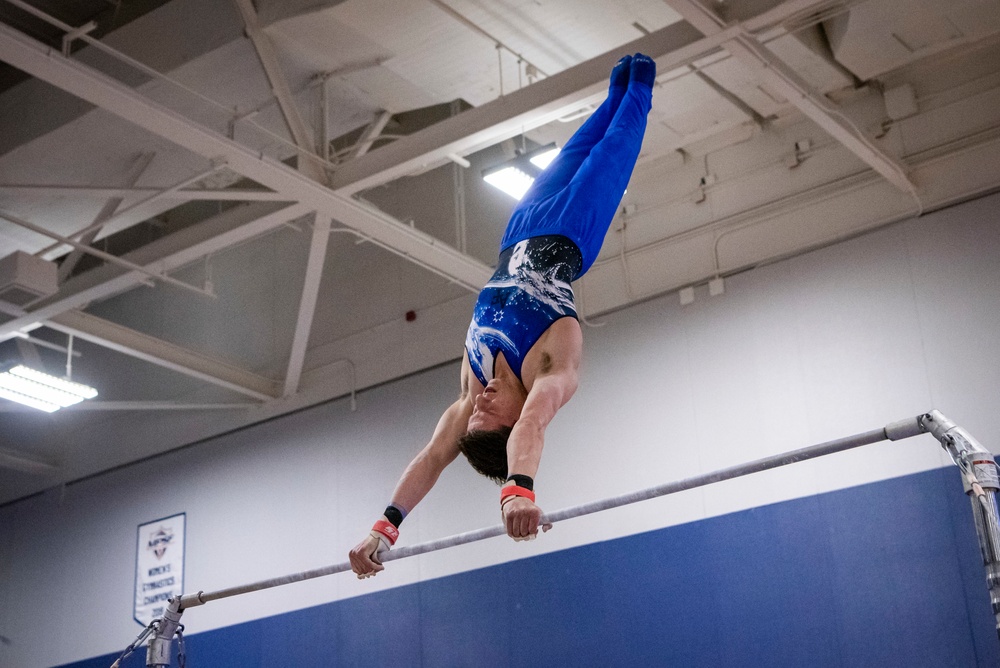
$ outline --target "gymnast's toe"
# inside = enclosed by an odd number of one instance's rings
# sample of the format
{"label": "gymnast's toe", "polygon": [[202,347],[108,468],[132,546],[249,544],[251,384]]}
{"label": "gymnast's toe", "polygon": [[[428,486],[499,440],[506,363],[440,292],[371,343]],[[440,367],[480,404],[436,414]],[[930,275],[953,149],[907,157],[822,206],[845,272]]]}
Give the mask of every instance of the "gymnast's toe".
{"label": "gymnast's toe", "polygon": [[656,74],[656,64],[650,57],[643,54],[636,54],[632,58],[630,66],[630,82],[637,82],[652,87]]}

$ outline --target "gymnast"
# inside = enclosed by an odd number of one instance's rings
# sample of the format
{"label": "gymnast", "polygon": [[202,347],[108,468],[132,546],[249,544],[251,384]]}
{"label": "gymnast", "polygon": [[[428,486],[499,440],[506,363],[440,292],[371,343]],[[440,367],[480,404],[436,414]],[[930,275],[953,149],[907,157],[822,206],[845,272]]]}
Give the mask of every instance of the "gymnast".
{"label": "gymnast", "polygon": [[384,570],[377,553],[389,549],[398,537],[401,521],[433,487],[443,469],[462,453],[476,471],[501,485],[501,512],[508,535],[516,541],[536,538],[542,513],[534,502],[533,481],[542,453],[545,428],[576,391],[583,338],[574,303],[571,282],[581,277],[595,261],[628,183],[640,150],[650,106],[656,65],[648,56],[638,54],[622,58],[612,70],[608,97],[572,137],[551,164],[539,176],[513,212],[502,239],[496,272],[480,293],[467,334],[461,372],[461,396],[444,411],[429,442],[404,470],[384,514],[365,538],[349,553],[352,570],[362,579]]}

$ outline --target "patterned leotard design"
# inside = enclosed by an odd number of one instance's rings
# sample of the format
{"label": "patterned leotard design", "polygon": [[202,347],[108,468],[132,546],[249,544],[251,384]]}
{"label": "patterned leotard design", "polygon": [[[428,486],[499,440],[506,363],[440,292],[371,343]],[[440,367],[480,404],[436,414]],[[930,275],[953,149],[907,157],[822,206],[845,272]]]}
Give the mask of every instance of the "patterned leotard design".
{"label": "patterned leotard design", "polygon": [[563,317],[577,317],[571,283],[582,265],[582,254],[573,242],[559,234],[523,239],[501,253],[497,270],[479,295],[466,339],[466,350],[473,372],[483,385],[493,378],[496,358],[500,351],[519,380],[524,357],[552,323]]}

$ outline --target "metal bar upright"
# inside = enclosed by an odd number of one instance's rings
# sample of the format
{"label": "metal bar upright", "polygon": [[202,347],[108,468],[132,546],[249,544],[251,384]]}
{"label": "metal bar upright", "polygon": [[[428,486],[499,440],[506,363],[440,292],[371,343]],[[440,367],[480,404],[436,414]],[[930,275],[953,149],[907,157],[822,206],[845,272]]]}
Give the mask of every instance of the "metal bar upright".
{"label": "metal bar upright", "polygon": [[1000,511],[998,507],[997,495],[1000,490],[1000,478],[993,454],[967,432],[935,409],[919,418],[922,426],[937,438],[962,472],[964,488],[971,502],[997,632],[1000,640]]}

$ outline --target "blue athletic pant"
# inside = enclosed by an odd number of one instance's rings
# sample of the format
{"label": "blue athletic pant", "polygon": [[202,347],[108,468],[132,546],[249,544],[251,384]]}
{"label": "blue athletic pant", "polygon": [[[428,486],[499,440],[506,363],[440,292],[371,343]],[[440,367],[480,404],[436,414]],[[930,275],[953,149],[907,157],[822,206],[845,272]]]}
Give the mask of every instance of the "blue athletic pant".
{"label": "blue athletic pant", "polygon": [[612,85],[608,97],[571,138],[553,162],[545,169],[527,192],[512,214],[501,243],[500,252],[526,238],[556,234],[568,237],[579,247],[583,257],[582,269],[576,278],[582,276],[594,262],[623,196],[639,153],[651,104],[651,87],[640,82],[631,81],[627,88]]}

